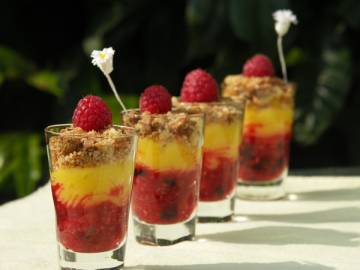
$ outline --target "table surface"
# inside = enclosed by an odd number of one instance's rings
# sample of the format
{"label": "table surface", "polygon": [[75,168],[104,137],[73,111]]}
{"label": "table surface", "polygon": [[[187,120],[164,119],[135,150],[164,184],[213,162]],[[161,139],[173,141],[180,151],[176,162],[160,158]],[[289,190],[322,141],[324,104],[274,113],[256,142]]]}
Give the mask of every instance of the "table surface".
{"label": "table surface", "polygon": [[[125,263],[126,269],[165,270],[210,270],[221,269],[225,270],[240,269],[252,270],[265,269],[287,270],[300,269],[308,270],[353,269],[360,269],[360,177],[289,177],[286,184],[288,195],[287,199],[269,202],[236,201],[236,217],[233,222],[216,224],[197,224],[197,239],[166,247],[154,247],[138,245],[134,239],[131,222],[130,224]],[[54,214],[49,184],[27,197],[0,206],[0,270],[30,270],[57,269],[57,252],[55,235]]]}

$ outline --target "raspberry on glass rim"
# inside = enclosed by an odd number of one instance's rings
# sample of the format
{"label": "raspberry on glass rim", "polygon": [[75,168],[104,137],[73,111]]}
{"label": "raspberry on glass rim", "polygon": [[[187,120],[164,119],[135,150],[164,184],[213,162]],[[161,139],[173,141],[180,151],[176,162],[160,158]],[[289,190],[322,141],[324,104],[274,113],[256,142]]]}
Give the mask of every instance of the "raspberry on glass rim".
{"label": "raspberry on glass rim", "polygon": [[[260,192],[261,186],[268,185],[277,187],[281,187],[281,183],[287,172],[293,113],[293,104],[294,88],[292,84],[287,83],[281,79],[275,77],[274,67],[271,61],[267,56],[261,54],[257,54],[247,60],[243,66],[242,74],[238,75],[230,75],[225,78],[223,84],[223,95],[235,100],[241,96],[246,96],[247,101],[246,105],[244,122],[243,141],[239,150],[239,182],[238,194],[241,198],[250,199],[273,199],[281,197],[284,193],[281,188],[273,188],[274,192]],[[259,190],[259,194],[250,194],[248,186],[254,186],[255,190]]]}
{"label": "raspberry on glass rim", "polygon": [[140,111],[143,112],[148,112],[152,114],[157,114],[166,113],[171,110],[171,96],[168,91],[164,86],[160,85],[153,85],[148,87],[147,87],[141,95],[140,98]]}
{"label": "raspberry on glass rim", "polygon": [[[238,149],[241,135],[242,115],[243,108],[235,106],[229,102],[219,102],[218,85],[215,79],[208,73],[201,69],[195,69],[187,74],[184,80],[181,90],[179,99],[173,98],[174,107],[189,113],[205,113],[205,131],[203,153],[203,158],[202,175],[200,185],[200,199],[198,215],[200,221],[225,221],[231,219],[233,212],[233,200],[236,186],[238,165]],[[218,209],[213,205],[218,204]]]}
{"label": "raspberry on glass rim", "polygon": [[[125,125],[135,127],[140,135],[136,160],[134,181],[131,205],[134,219],[136,240],[142,244],[157,245],[170,245],[185,240],[194,239],[195,214],[197,205],[201,162],[202,131],[203,119],[198,115],[191,116],[181,112],[171,111],[171,97],[167,89],[160,85],[152,85],[145,89],[140,98],[140,110],[129,110],[123,113],[123,121]],[[173,235],[168,234],[169,229],[173,231]]]}
{"label": "raspberry on glass rim", "polygon": [[104,129],[112,124],[112,114],[109,108],[105,102],[101,98],[97,96],[88,95],[80,100],[77,105],[74,111],[73,115],[72,120],[74,127],[78,127],[86,131],[94,130],[97,131]]}
{"label": "raspberry on glass rim", "polygon": [[218,85],[215,79],[208,73],[204,70],[199,68],[188,73],[185,78],[181,89],[180,94],[181,101],[186,102],[213,102],[219,100],[218,89]]}
{"label": "raspberry on glass rim", "polygon": [[257,54],[247,60],[243,66],[243,70],[242,72],[243,76],[250,77],[273,77],[275,73],[274,70],[273,65],[271,61],[266,55],[261,54]]}
{"label": "raspberry on glass rim", "polygon": [[57,236],[62,248],[68,252],[89,253],[105,252],[117,249],[123,249],[127,230],[130,194],[132,181],[135,145],[135,130],[126,127],[112,126],[112,114],[106,103],[98,96],[86,96],[78,102],[73,114],[73,124],[49,126],[46,130],[47,142],[49,150],[49,157],[52,193],[56,212],[57,228]]}

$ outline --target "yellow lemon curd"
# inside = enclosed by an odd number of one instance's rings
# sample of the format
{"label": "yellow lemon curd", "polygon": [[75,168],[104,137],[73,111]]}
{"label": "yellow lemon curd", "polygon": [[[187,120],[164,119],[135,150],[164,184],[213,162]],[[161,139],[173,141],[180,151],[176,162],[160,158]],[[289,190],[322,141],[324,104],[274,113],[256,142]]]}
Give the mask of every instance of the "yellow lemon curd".
{"label": "yellow lemon curd", "polygon": [[251,132],[256,132],[256,136],[269,136],[277,134],[282,134],[287,133],[291,131],[292,122],[293,118],[293,105],[290,103],[282,103],[279,101],[275,101],[268,106],[261,107],[254,104],[248,103],[245,110],[244,123],[244,133]]}
{"label": "yellow lemon curd", "polygon": [[176,139],[165,142],[161,140],[148,137],[144,137],[139,139],[136,159],[136,163],[146,166],[154,170],[162,171],[167,170],[183,170],[190,169],[199,164],[201,157],[201,149],[195,145]]}
{"label": "yellow lemon curd", "polygon": [[240,119],[237,121],[233,121],[230,123],[219,123],[215,122],[207,123],[205,126],[204,147],[204,151],[216,151],[223,156],[230,158],[237,158],[238,152],[238,148],[241,142],[241,123]]}
{"label": "yellow lemon curd", "polygon": [[60,189],[56,191],[58,199],[69,206],[80,204],[87,206],[93,205],[103,201],[110,201],[119,206],[126,204],[128,199],[131,186],[131,182],[134,169],[133,164],[130,159],[124,159],[112,163],[89,167],[61,168],[55,170],[51,173],[52,185],[60,185]]}
{"label": "yellow lemon curd", "polygon": [[[136,163],[158,171],[173,170],[185,170],[190,169],[197,165],[201,162],[201,150],[194,144],[175,139],[170,141],[164,142],[158,139],[148,137],[144,137],[139,139],[136,161]],[[237,158],[241,134],[241,122],[239,118],[239,121],[234,121],[230,123],[208,123],[205,125],[204,140],[204,151],[217,151],[220,155],[231,158]]]}

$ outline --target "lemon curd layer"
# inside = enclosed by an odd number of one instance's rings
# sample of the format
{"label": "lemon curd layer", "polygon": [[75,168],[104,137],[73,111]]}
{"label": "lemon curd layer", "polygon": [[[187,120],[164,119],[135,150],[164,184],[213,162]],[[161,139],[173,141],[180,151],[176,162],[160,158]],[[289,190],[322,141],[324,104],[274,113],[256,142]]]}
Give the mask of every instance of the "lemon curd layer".
{"label": "lemon curd layer", "polygon": [[260,107],[249,103],[246,107],[244,121],[244,133],[255,132],[259,136],[270,136],[268,135],[287,133],[291,131],[291,129],[293,118],[293,108],[292,104],[288,103],[284,103],[274,102],[270,106]]}
{"label": "lemon curd layer", "polygon": [[133,162],[129,160],[123,160],[112,163],[90,167],[61,168],[56,170],[51,173],[52,184],[61,186],[57,193],[57,199],[69,206],[80,204],[87,206],[93,205],[103,201],[111,201],[120,206],[127,203],[130,190],[130,186],[134,168]]}
{"label": "lemon curd layer", "polygon": [[205,126],[204,147],[204,151],[216,151],[229,158],[234,157],[236,158],[238,153],[238,147],[241,142],[241,120],[237,121],[234,121],[230,123],[207,123]]}
{"label": "lemon curd layer", "polygon": [[137,153],[136,162],[148,167],[154,170],[171,170],[176,169],[180,170],[192,168],[200,162],[201,156],[201,149],[198,149],[198,147],[182,141],[178,140],[173,140],[166,142],[162,142],[161,140],[149,138],[144,137],[139,139],[138,145],[138,149]]}

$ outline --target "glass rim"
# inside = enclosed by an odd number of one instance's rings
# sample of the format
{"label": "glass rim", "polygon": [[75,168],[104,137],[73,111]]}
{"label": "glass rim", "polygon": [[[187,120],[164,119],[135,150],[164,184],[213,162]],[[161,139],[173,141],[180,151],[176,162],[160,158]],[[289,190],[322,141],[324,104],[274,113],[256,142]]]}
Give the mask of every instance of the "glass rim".
{"label": "glass rim", "polygon": [[[197,105],[201,105],[205,104],[207,106],[212,105],[216,105],[229,108],[229,107],[237,109],[236,110],[236,112],[234,112],[236,115],[241,116],[244,114],[245,110],[246,101],[241,103],[241,104],[235,101],[231,100],[224,100],[209,102],[189,102],[181,101],[180,102],[179,97],[174,97],[176,98],[179,105],[181,106],[181,104],[186,106],[191,107],[191,104]],[[207,113],[205,112],[199,112],[206,116]],[[179,110],[181,110],[181,107],[179,107]],[[174,105],[175,107],[178,105]]]}
{"label": "glass rim", "polygon": [[[222,100],[217,101],[201,102],[191,102],[181,101],[179,96],[175,96],[172,98],[175,98],[177,102],[185,104],[193,104],[197,105],[202,104],[206,104],[223,105],[227,105],[227,103],[232,103],[236,101]],[[223,99],[222,95],[220,98]]]}
{"label": "glass rim", "polygon": [[[65,123],[61,124],[58,124],[50,125],[44,128],[45,135],[46,134],[48,134],[54,136],[59,136],[61,133],[61,128],[73,127],[73,124],[69,123]],[[113,124],[109,127],[113,127],[117,129],[130,131],[130,133],[128,134],[121,134],[117,136],[119,137],[128,137],[137,136],[137,132],[136,129],[131,127],[122,125]],[[86,133],[82,134],[72,134],[66,136],[73,137],[81,137],[90,136]],[[95,135],[89,135],[92,137],[97,138],[101,138],[104,136],[101,134],[97,134]],[[58,131],[53,130],[51,129],[56,129],[57,127]]]}
{"label": "glass rim", "polygon": [[[205,117],[205,113],[201,112],[197,113],[190,113],[185,111],[181,111],[181,110],[176,108],[173,106],[171,110],[168,112],[177,113],[184,113],[191,117],[198,117],[203,118]],[[141,114],[142,113],[139,108],[134,108],[132,109],[127,109],[126,111],[122,111],[121,114],[123,115],[131,111],[136,112]],[[167,113],[161,114],[154,114],[150,113],[148,114],[157,117],[155,116],[160,116],[165,114]]]}
{"label": "glass rim", "polygon": [[225,101],[223,96],[219,97],[222,99],[218,101],[204,102],[190,102],[182,101],[181,102],[180,97],[176,96],[177,97],[174,97],[178,103],[179,104],[183,104],[191,106],[191,104],[198,105],[204,105],[202,104],[209,105],[215,105],[227,107],[235,107],[239,112],[239,114],[242,114],[245,109],[245,105],[247,101],[248,100],[242,100],[242,102],[241,103],[237,101],[229,99],[226,100]]}

